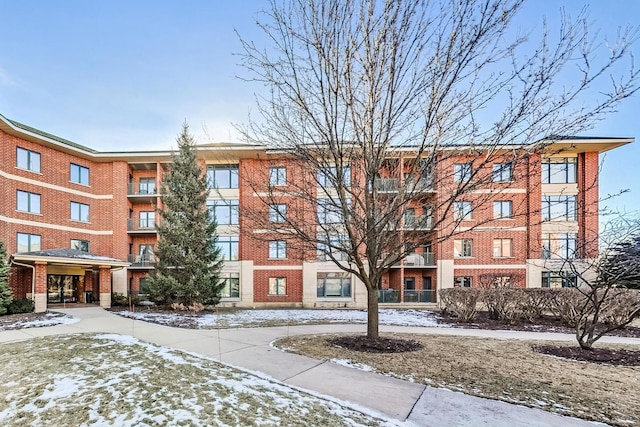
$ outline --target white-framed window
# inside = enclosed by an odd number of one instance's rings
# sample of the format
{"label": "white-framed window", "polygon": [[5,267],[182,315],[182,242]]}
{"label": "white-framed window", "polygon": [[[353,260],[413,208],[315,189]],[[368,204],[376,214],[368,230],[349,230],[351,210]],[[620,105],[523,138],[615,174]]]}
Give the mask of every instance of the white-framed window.
{"label": "white-framed window", "polygon": [[454,242],[454,257],[458,258],[463,257],[473,257],[473,239],[455,239]]}
{"label": "white-framed window", "polygon": [[317,297],[321,298],[326,297],[335,297],[346,298],[351,297],[351,274],[344,272],[317,272]]}
{"label": "white-framed window", "polygon": [[493,182],[508,182],[512,181],[512,162],[506,162],[504,163],[497,163],[493,164]]}
{"label": "white-framed window", "polygon": [[239,200],[212,200],[207,202],[207,207],[210,213],[214,216],[215,220],[218,225],[235,225],[239,224]]}
{"label": "white-framed window", "polygon": [[565,183],[577,183],[577,157],[551,157],[542,160],[542,184]]}
{"label": "white-framed window", "polygon": [[155,228],[155,212],[151,211],[143,211],[139,212],[139,228],[144,229],[151,229]]}
{"label": "white-framed window", "polygon": [[546,271],[542,273],[542,288],[554,288],[577,287],[577,276],[573,274],[565,272],[558,272]]}
{"label": "white-framed window", "polygon": [[543,259],[554,259],[552,258],[568,259],[575,258],[577,245],[577,233],[551,233],[549,234],[544,234],[542,240],[543,246],[542,255]]}
{"label": "white-framed window", "polygon": [[222,164],[218,165],[207,165],[207,180],[209,188],[222,189],[237,189],[239,186],[239,165],[235,164]]}
{"label": "white-framed window", "polygon": [[287,215],[287,208],[286,204],[271,204],[269,207],[269,221],[272,223],[282,223],[286,221]]}
{"label": "white-framed window", "polygon": [[351,171],[349,165],[342,168],[340,177],[338,177],[339,168],[333,166],[331,167],[326,167],[318,171],[318,177],[317,175],[318,185],[322,188],[331,188],[336,186],[336,183],[342,182],[344,186],[349,187],[351,179]]}
{"label": "white-framed window", "polygon": [[269,184],[272,186],[285,186],[287,178],[286,173],[286,167],[271,167],[269,171]]}
{"label": "white-framed window", "polygon": [[17,252],[21,253],[24,252],[41,251],[41,236],[39,235],[23,233],[17,233]]}
{"label": "white-framed window", "polygon": [[220,252],[223,260],[239,260],[239,240],[238,236],[218,236],[215,243],[218,248],[220,248]]}
{"label": "white-framed window", "polygon": [[454,204],[454,218],[456,221],[467,220],[472,220],[472,215],[473,209],[471,201],[455,201]]}
{"label": "white-framed window", "polygon": [[239,273],[221,273],[220,279],[224,284],[220,294],[221,298],[240,298],[240,280]]}
{"label": "white-framed window", "polygon": [[70,216],[71,220],[83,222],[89,222],[89,205],[81,203],[75,202],[70,202]]}
{"label": "white-framed window", "polygon": [[269,259],[286,259],[286,241],[276,240],[278,241],[269,241]]}
{"label": "white-framed window", "polygon": [[512,257],[512,239],[493,239],[493,257],[497,258]]}
{"label": "white-framed window", "polygon": [[281,296],[286,295],[286,277],[270,277],[269,280],[268,294],[274,296]]}
{"label": "white-framed window", "polygon": [[89,186],[89,168],[79,165],[72,163],[70,165],[70,181],[79,184]]}
{"label": "white-framed window", "polygon": [[454,287],[471,288],[472,286],[472,276],[459,276],[454,278]]}
{"label": "white-framed window", "polygon": [[40,153],[30,150],[19,147],[17,147],[16,152],[16,166],[21,169],[28,170],[33,172],[40,173],[41,169],[41,157]]}
{"label": "white-framed window", "polygon": [[71,239],[70,244],[70,248],[73,249],[85,252],[89,252],[89,240]]}
{"label": "white-framed window", "polygon": [[472,171],[472,163],[455,163],[454,166],[454,182],[467,182],[471,179]]}
{"label": "white-framed window", "polygon": [[493,204],[493,219],[509,219],[513,217],[512,201],[494,201]]}
{"label": "white-framed window", "polygon": [[558,195],[554,196],[542,196],[542,217],[543,221],[575,221],[577,218],[577,203],[575,195]]}
{"label": "white-framed window", "polygon": [[39,214],[41,213],[41,195],[34,193],[18,190],[17,191],[17,210],[19,211],[32,213]]}

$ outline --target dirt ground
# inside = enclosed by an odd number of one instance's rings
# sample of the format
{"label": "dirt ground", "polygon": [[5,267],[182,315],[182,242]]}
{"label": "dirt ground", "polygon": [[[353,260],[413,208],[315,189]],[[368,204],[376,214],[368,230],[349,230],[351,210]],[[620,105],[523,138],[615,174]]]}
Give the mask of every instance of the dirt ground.
{"label": "dirt ground", "polygon": [[[546,355],[534,350],[534,346],[542,346],[550,343],[456,337],[386,334],[385,337],[410,339],[422,343],[422,349],[411,352],[385,354],[350,351],[329,343],[337,335],[293,337],[280,340],[275,344],[280,348],[322,360],[345,360],[373,367],[377,372],[436,387],[442,387],[474,395],[516,403],[566,415],[622,426],[640,422],[640,394],[637,387],[640,382],[640,366],[619,366],[572,361]],[[576,345],[563,343],[552,343],[559,346]]]}

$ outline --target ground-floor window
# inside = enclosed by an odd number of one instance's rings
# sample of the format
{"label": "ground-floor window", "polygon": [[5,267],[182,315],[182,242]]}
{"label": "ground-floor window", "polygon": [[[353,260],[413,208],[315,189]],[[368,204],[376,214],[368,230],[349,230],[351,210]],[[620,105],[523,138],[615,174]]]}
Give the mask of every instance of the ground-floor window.
{"label": "ground-floor window", "polygon": [[577,285],[577,278],[574,274],[563,272],[552,272],[548,271],[546,272],[542,272],[542,288],[553,288],[576,287]]}
{"label": "ground-floor window", "polygon": [[317,297],[351,297],[351,274],[344,272],[321,272],[317,274]]}
{"label": "ground-floor window", "polygon": [[224,282],[224,286],[222,289],[220,297],[224,298],[240,298],[240,282],[239,273],[223,273],[221,276],[221,281]]}
{"label": "ground-floor window", "polygon": [[47,276],[47,287],[48,295],[47,299],[48,303],[78,302],[78,288],[84,284],[84,276],[72,275],[61,275],[51,274]]}
{"label": "ground-floor window", "polygon": [[470,276],[459,276],[454,278],[454,287],[462,287],[471,288],[472,286],[472,277]]}
{"label": "ground-floor window", "polygon": [[144,277],[139,279],[139,292],[138,290],[139,295],[148,295],[149,293],[149,284],[146,277]]}
{"label": "ground-floor window", "polygon": [[269,284],[268,295],[276,295],[280,296],[282,295],[286,295],[286,277],[273,277],[269,279]]}

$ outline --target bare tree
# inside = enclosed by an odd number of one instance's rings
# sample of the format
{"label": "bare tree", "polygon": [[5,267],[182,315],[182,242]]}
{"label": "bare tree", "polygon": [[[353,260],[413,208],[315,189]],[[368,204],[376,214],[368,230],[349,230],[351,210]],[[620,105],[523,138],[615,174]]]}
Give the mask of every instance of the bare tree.
{"label": "bare tree", "polygon": [[[640,290],[628,289],[624,287],[630,277],[637,276],[640,269],[640,254],[636,251],[628,250],[630,243],[635,242],[640,234],[640,218],[620,216],[607,222],[599,236],[600,248],[600,256],[593,258],[578,257],[563,259],[560,269],[569,281],[573,281],[577,287],[567,290],[569,294],[562,297],[569,306],[564,309],[570,311],[570,318],[576,330],[576,338],[581,348],[590,350],[594,343],[603,336],[632,322],[635,317],[640,316]],[[581,248],[577,248],[575,252],[580,253]]]}
{"label": "bare tree", "polygon": [[[609,76],[617,64],[631,57],[629,49],[637,34],[634,29],[622,29],[603,57],[585,25],[586,16],[562,16],[561,29],[554,38],[545,30],[536,46],[510,28],[524,0],[382,0],[271,0],[269,8],[257,22],[265,37],[259,41],[243,40],[242,64],[250,74],[249,79],[266,85],[270,95],[257,98],[259,116],[242,129],[247,141],[267,144],[274,169],[286,162],[295,173],[281,186],[272,177],[250,175],[258,203],[243,210],[249,224],[266,231],[255,238],[279,236],[304,257],[320,255],[361,280],[368,290],[368,338],[378,338],[378,290],[387,271],[421,246],[450,238],[465,218],[465,204],[456,203],[465,197],[473,197],[474,210],[487,209],[497,193],[473,189],[509,189],[509,183],[495,183],[495,174],[532,174],[534,154],[557,135],[575,134],[586,129],[637,90],[638,74],[630,60],[629,72],[617,77]],[[277,221],[265,221],[266,211],[284,203],[288,211]],[[611,78],[610,91],[594,93],[594,83]],[[559,80],[571,72],[571,85]],[[421,253],[425,262],[430,262],[427,251]]]}

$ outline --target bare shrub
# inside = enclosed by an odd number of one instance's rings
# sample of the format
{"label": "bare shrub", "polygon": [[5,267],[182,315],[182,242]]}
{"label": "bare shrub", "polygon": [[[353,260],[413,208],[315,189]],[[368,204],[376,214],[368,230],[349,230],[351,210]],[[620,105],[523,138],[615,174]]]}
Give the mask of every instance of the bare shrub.
{"label": "bare shrub", "polygon": [[449,313],[453,316],[458,318],[459,321],[467,323],[473,320],[477,314],[478,310],[478,302],[483,291],[479,289],[463,288],[439,289],[439,303],[442,310]]}
{"label": "bare shrub", "polygon": [[554,317],[559,318],[565,325],[572,327],[576,327],[581,317],[581,312],[580,307],[584,306],[584,300],[585,298],[577,289],[571,288],[565,288],[561,289],[548,289],[547,292],[549,298],[548,307]]}
{"label": "bare shrub", "polygon": [[549,308],[550,294],[551,289],[535,288],[529,288],[527,289],[521,289],[524,296],[521,312],[522,317],[528,322],[533,323],[538,319],[540,319]]}

